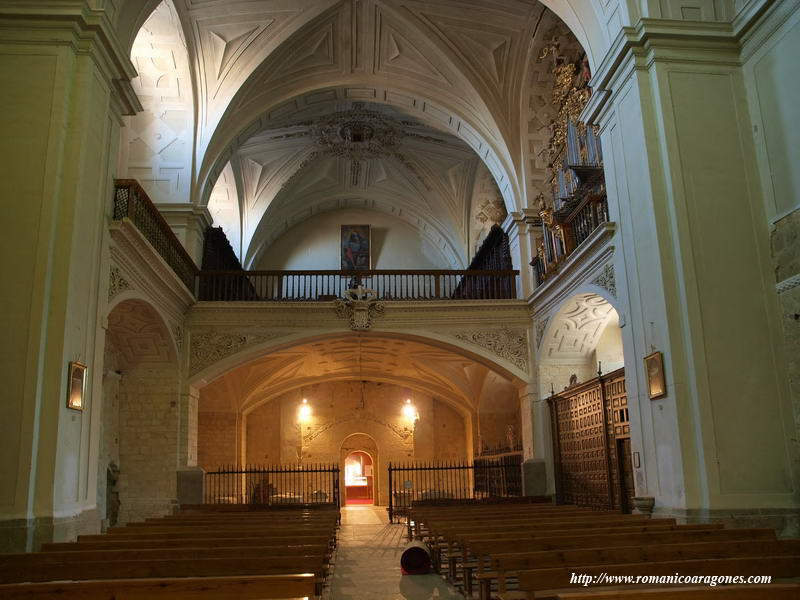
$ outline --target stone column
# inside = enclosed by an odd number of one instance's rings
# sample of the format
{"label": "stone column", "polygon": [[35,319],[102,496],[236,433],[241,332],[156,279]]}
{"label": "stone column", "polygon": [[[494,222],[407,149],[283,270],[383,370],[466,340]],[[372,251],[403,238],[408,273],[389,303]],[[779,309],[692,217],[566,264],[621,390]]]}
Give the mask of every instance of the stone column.
{"label": "stone column", "polygon": [[[699,518],[743,510],[795,510],[799,503],[798,453],[789,445],[793,432],[780,339],[780,317],[769,260],[769,238],[755,163],[752,129],[742,77],[739,38],[731,25],[649,19],[627,29],[594,74],[595,93],[583,117],[601,126],[611,216],[620,226],[615,264],[618,299],[628,324],[623,331],[634,450],[642,454],[642,468],[636,472],[637,494],[655,496],[655,510]],[[651,401],[643,358],[655,351],[663,352],[666,394]]]}
{"label": "stone column", "polygon": [[[0,262],[7,283],[0,292],[0,337],[3,341],[0,374],[4,382],[4,417],[0,425],[0,469],[4,479],[0,492],[0,551],[29,550],[44,541],[66,539],[100,525],[96,507],[96,464],[89,464],[89,449],[98,433],[100,412],[94,409],[103,394],[94,371],[100,370],[97,332],[106,301],[107,265],[102,262],[106,217],[110,212],[111,185],[121,117],[140,108],[128,82],[136,73],[116,40],[105,12],[92,9],[94,2],[59,3],[59,11],[29,2],[0,7],[0,104],[4,109],[0,115],[0,158],[4,168],[0,183],[0,216],[8,226],[0,242]],[[66,408],[68,362],[80,361],[88,366],[83,412]]]}
{"label": "stone column", "polygon": [[535,287],[533,282],[532,269],[529,264],[533,256],[533,250],[530,244],[529,223],[524,212],[515,212],[508,215],[501,226],[508,235],[513,268],[519,270],[518,295],[522,298],[528,298]]}

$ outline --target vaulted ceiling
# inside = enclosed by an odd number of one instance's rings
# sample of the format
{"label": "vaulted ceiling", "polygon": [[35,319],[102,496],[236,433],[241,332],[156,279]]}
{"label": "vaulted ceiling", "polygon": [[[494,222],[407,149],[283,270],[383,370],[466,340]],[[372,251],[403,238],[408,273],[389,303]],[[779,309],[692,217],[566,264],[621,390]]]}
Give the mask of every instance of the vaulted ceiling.
{"label": "vaulted ceiling", "polygon": [[[473,253],[484,222],[502,219],[506,212],[529,206],[541,190],[542,170],[536,159],[547,118],[536,118],[550,81],[548,62],[540,57],[540,50],[567,30],[554,14],[534,0],[267,0],[165,0],[137,36],[134,51],[136,67],[146,76],[135,89],[149,99],[145,116],[136,118],[129,133],[129,165],[158,202],[174,202],[183,193],[185,200],[206,206],[224,227],[246,266],[255,264],[262,252],[284,231],[316,213],[354,205],[391,214],[419,228],[454,267],[464,266]],[[373,143],[372,152],[343,151],[320,139],[319,128],[326,123],[334,131],[356,112],[371,114],[395,133],[391,149]],[[194,104],[194,115],[189,127],[177,117],[177,109]],[[187,142],[193,150],[191,160],[181,154]],[[184,67],[179,48],[184,46],[188,71]]]}
{"label": "vaulted ceiling", "polygon": [[[506,377],[484,365],[452,351],[413,341],[352,335],[305,344],[274,352],[231,371],[201,389],[200,411],[247,411],[292,389],[319,382],[337,380],[362,380],[381,381],[411,387],[442,398],[464,414],[478,410],[481,398],[486,397],[490,402],[499,389],[509,391],[516,398],[513,385]],[[487,392],[487,388],[492,388],[496,393]]]}

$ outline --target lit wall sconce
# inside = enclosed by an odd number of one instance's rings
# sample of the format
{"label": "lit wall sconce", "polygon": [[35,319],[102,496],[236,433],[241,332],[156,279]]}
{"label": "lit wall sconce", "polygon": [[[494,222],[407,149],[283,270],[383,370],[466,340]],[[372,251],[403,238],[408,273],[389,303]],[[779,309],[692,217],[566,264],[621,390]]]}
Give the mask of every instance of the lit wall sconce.
{"label": "lit wall sconce", "polygon": [[410,420],[415,422],[419,419],[419,415],[414,405],[412,404],[410,399],[407,399],[403,407],[403,413],[406,418]]}
{"label": "lit wall sconce", "polygon": [[310,421],[311,416],[312,412],[311,407],[308,403],[307,399],[304,398],[301,404],[298,409],[298,422],[305,423]]}

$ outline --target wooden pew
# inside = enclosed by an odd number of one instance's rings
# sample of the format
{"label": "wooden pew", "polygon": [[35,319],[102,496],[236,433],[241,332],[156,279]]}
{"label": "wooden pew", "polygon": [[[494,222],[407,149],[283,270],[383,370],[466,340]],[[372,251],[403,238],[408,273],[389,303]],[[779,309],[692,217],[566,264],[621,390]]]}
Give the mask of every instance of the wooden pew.
{"label": "wooden pew", "polygon": [[[722,530],[724,526],[720,523],[698,524],[689,524],[655,525],[648,524],[622,527],[588,529],[584,531],[578,529],[530,531],[515,531],[499,530],[491,532],[482,531],[476,532],[461,532],[451,540],[453,546],[462,548],[462,552],[456,555],[456,561],[461,560],[462,564],[469,561],[468,548],[476,542],[492,539],[496,541],[504,541],[507,545],[514,544],[522,544],[546,538],[570,538],[588,535],[596,537],[608,537],[616,535],[625,535],[649,533],[673,533],[695,531]],[[471,580],[465,580],[466,584],[471,584]],[[440,560],[439,554],[435,557]]]}
{"label": "wooden pew", "polygon": [[481,587],[480,598],[488,598],[493,581],[497,577],[495,572],[485,570],[492,567],[486,564],[493,555],[508,553],[509,548],[522,553],[598,548],[614,548],[627,546],[658,545],[682,543],[720,542],[735,541],[746,543],[753,540],[776,540],[775,530],[769,529],[724,529],[715,526],[709,529],[675,530],[653,532],[621,533],[606,535],[583,535],[521,539],[517,539],[510,543],[508,539],[472,540],[464,543],[467,551],[474,559],[463,564],[463,579],[467,589],[471,595],[473,576],[476,572]]}
{"label": "wooden pew", "polygon": [[112,538],[108,536],[89,541],[48,543],[42,545],[42,552],[71,552],[89,550],[112,550],[160,548],[232,547],[250,546],[255,544],[272,546],[291,545],[313,545],[321,543],[330,543],[330,535],[295,535],[293,536],[264,536],[255,540],[251,537],[210,538],[206,537],[185,539],[181,538],[168,540],[126,539],[119,537]]}
{"label": "wooden pew", "polygon": [[268,600],[296,598],[312,598],[315,592],[314,576],[310,574],[291,574],[287,575],[264,575],[258,576],[109,580],[28,584],[0,584],[0,597],[4,600],[217,600]]}
{"label": "wooden pew", "polygon": [[141,559],[137,560],[78,562],[31,564],[0,564],[0,583],[44,582],[48,581],[71,580],[116,579],[223,576],[270,574],[283,574],[294,571],[304,573],[312,573],[321,581],[325,574],[324,569],[325,556],[276,556],[249,558],[161,559]]}
{"label": "wooden pew", "polygon": [[[570,584],[572,574],[577,572],[586,575],[600,577],[637,576],[670,576],[678,573],[682,576],[746,576],[767,575],[773,578],[792,578],[800,576],[800,555],[792,556],[766,556],[735,558],[682,560],[659,562],[601,565],[597,566],[576,565],[565,567],[519,571],[517,575],[520,589],[527,600],[534,600],[538,592],[541,599],[545,590],[552,596],[562,592],[575,591],[576,584]],[[508,600],[521,597],[513,593],[498,594],[499,600]],[[605,582],[593,583],[592,588],[611,584],[609,579]]]}
{"label": "wooden pew", "polygon": [[[774,540],[749,540],[745,542],[741,540],[667,544],[659,545],[612,547],[520,553],[496,554],[491,557],[491,570],[496,577],[500,594],[507,592],[506,577],[511,573],[520,573],[532,569],[538,570],[555,567],[572,567],[575,571],[587,566],[650,563],[691,560],[774,556],[800,556],[800,540]],[[478,575],[482,588],[481,598],[489,598],[484,592],[486,575]],[[634,569],[630,574],[639,574],[638,570]]]}
{"label": "wooden pew", "polygon": [[648,589],[621,589],[608,591],[590,590],[592,591],[558,593],[552,596],[542,596],[548,600],[730,600],[797,600],[800,596],[800,583],[772,583],[774,584],[732,585],[711,587],[707,586],[699,587],[695,586]]}
{"label": "wooden pew", "polygon": [[327,542],[322,544],[294,546],[247,546],[219,547],[215,545],[204,547],[173,548],[153,547],[138,549],[116,549],[57,551],[0,555],[0,568],[12,565],[33,565],[37,564],[87,562],[186,559],[225,558],[254,558],[268,556],[327,556],[329,549]]}
{"label": "wooden pew", "polygon": [[433,526],[431,535],[432,539],[431,547],[438,560],[441,546],[437,543],[440,537],[444,540],[448,557],[453,556],[457,547],[466,545],[462,540],[465,536],[472,536],[482,534],[493,535],[505,533],[510,539],[544,535],[548,531],[589,531],[596,530],[603,533],[611,533],[622,528],[641,527],[653,528],[660,527],[673,527],[677,525],[675,519],[630,519],[602,517],[582,519],[577,518],[565,521],[533,520],[523,523],[508,523],[487,525],[473,524],[460,524],[456,526]]}

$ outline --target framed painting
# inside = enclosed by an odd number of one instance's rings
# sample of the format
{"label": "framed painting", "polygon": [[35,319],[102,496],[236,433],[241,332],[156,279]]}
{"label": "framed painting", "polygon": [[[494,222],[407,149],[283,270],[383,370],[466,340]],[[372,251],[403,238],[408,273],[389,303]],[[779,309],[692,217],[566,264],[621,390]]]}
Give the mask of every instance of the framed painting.
{"label": "framed painting", "polygon": [[666,387],[663,362],[663,356],[661,352],[655,352],[644,358],[645,369],[647,377],[649,396],[651,400],[662,397],[666,395]]}
{"label": "framed painting", "polygon": [[86,382],[86,375],[87,367],[81,363],[75,362],[69,362],[69,371],[67,395],[67,407],[76,410],[83,410],[84,402],[84,397]]}
{"label": "framed painting", "polygon": [[371,270],[371,225],[341,225],[340,258],[341,270]]}

